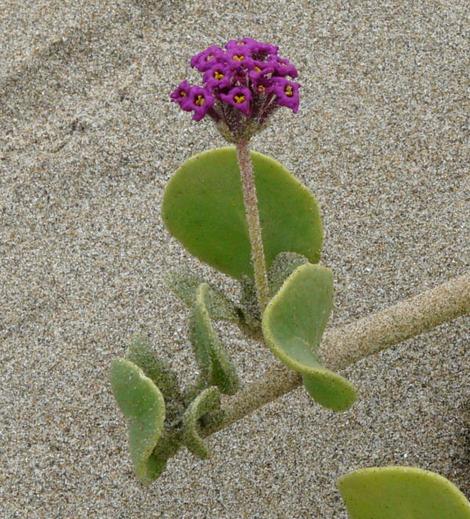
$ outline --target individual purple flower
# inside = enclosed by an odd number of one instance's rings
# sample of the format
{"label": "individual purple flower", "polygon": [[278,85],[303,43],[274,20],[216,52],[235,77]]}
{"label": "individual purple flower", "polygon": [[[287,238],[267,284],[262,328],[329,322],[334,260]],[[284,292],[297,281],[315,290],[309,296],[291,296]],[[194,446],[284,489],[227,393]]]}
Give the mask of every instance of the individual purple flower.
{"label": "individual purple flower", "polygon": [[239,49],[244,47],[250,51],[252,55],[258,59],[265,57],[269,55],[276,55],[278,51],[278,47],[271,44],[258,41],[252,38],[243,38],[239,40],[230,40],[226,45],[227,50]]}
{"label": "individual purple flower", "polygon": [[200,121],[207,113],[213,106],[215,102],[215,98],[208,89],[197,86],[192,86],[184,109],[190,111],[194,111],[193,120]]}
{"label": "individual purple flower", "polygon": [[238,40],[233,39],[228,41],[225,47],[227,50],[240,49],[238,48],[246,47],[251,39],[247,38],[243,38]]}
{"label": "individual purple flower", "polygon": [[201,72],[204,72],[210,68],[214,64],[215,60],[222,58],[225,55],[224,50],[214,44],[203,51],[193,56],[190,63],[193,68],[195,68]]}
{"label": "individual purple flower", "polygon": [[221,100],[229,104],[242,112],[246,115],[250,115],[250,105],[252,98],[252,94],[249,88],[245,87],[234,87],[226,94],[221,93],[220,96]]}
{"label": "individual purple flower", "polygon": [[183,110],[190,111],[193,109],[191,108],[187,108],[187,106],[191,89],[191,85],[184,79],[178,86],[170,95],[172,101],[178,103]]}
{"label": "individual purple flower", "polygon": [[227,49],[227,57],[231,66],[233,66],[237,68],[241,66],[248,67],[252,64],[253,60],[251,56],[251,52],[247,46],[241,46],[238,48]]}
{"label": "individual purple flower", "polygon": [[266,84],[271,77],[275,70],[274,64],[269,62],[264,62],[257,60],[253,60],[250,68],[248,74],[251,81],[252,81],[255,87],[262,83]]}
{"label": "individual purple flower", "polygon": [[270,93],[272,89],[272,80],[268,79],[263,79],[259,81],[258,80],[257,84],[252,87],[255,92],[257,96],[262,96],[266,95]]}
{"label": "individual purple flower", "polygon": [[295,66],[288,60],[284,58],[276,57],[272,61],[274,66],[276,75],[284,77],[288,75],[295,79],[298,75],[298,72]]}
{"label": "individual purple flower", "polygon": [[230,40],[225,46],[227,52],[244,50],[250,53],[250,56],[254,50],[259,42],[251,38],[244,38],[237,40]]}
{"label": "individual purple flower", "polygon": [[292,109],[293,113],[297,113],[299,108],[299,90],[300,86],[298,83],[290,81],[284,78],[275,78],[272,85],[269,88],[269,92],[276,94],[276,100],[277,104],[281,106],[285,106]]}
{"label": "individual purple flower", "polygon": [[221,89],[229,87],[231,84],[233,76],[233,72],[228,65],[222,63],[216,62],[212,67],[204,72],[203,79],[207,87],[212,89],[217,88]]}
{"label": "individual purple flower", "polygon": [[265,58],[269,56],[276,56],[278,52],[278,46],[273,45],[268,43],[261,42],[254,40],[251,45],[252,54],[259,59]]}

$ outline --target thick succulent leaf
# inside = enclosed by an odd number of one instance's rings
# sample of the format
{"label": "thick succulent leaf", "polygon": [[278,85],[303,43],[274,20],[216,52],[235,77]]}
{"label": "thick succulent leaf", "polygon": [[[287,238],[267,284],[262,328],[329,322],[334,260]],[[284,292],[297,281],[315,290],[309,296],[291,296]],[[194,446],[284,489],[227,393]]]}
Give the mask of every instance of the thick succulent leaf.
{"label": "thick succulent leaf", "polygon": [[183,416],[183,432],[182,436],[183,442],[190,451],[197,456],[205,460],[209,455],[209,451],[200,435],[200,419],[206,414],[212,411],[216,411],[220,406],[220,395],[219,390],[213,386],[202,391],[189,405]]}
{"label": "thick succulent leaf", "polygon": [[233,394],[239,389],[239,380],[235,369],[217,335],[212,325],[207,307],[208,294],[210,289],[207,284],[201,284],[196,291],[196,300],[193,306],[190,322],[190,337],[194,350],[196,359],[201,370],[201,375],[209,386],[213,385],[218,387],[222,393],[229,394]]}
{"label": "thick succulent leaf", "polygon": [[390,519],[470,519],[470,503],[455,485],[440,475],[414,467],[391,466],[380,468],[369,468],[358,470],[339,479],[338,486],[348,511],[350,519],[367,519],[371,518]]}
{"label": "thick succulent leaf", "polygon": [[[193,305],[198,287],[205,282],[200,278],[190,273],[184,272],[172,272],[168,277],[168,286],[179,299],[189,307]],[[219,290],[214,288],[209,285],[206,298],[208,311],[211,318],[215,320],[222,320],[239,321],[239,316],[235,304]]]}
{"label": "thick succulent leaf", "polygon": [[298,267],[308,262],[308,259],[300,254],[288,252],[279,253],[274,260],[268,273],[268,278],[270,287],[271,295],[275,295],[280,289],[284,282],[296,269]]}
{"label": "thick succulent leaf", "polygon": [[160,460],[151,455],[156,446],[163,431],[165,416],[165,406],[164,399],[160,391],[138,366],[126,359],[117,359],[112,362],[111,373],[111,381],[113,393],[120,408],[127,420],[130,452],[137,477],[144,483],[149,483],[159,475],[162,469]]}
{"label": "thick succulent leaf", "polygon": [[297,268],[289,277],[268,305],[263,316],[263,333],[267,343],[274,355],[285,364],[302,375],[305,387],[312,398],[325,407],[337,411],[347,410],[356,399],[355,389],[346,379],[323,367],[317,355],[317,351],[333,305],[333,283],[331,271],[324,267],[307,263]]}
{"label": "thick succulent leaf", "polygon": [[168,459],[175,455],[181,447],[181,441],[177,433],[169,433],[164,430],[150,458],[154,468],[154,479],[159,477],[166,467]]}
{"label": "thick succulent leaf", "polygon": [[[179,168],[168,184],[165,191],[162,210],[164,221],[170,233],[180,241],[190,253],[221,271],[239,280],[244,275],[253,276],[250,254],[250,246],[243,202],[239,169],[234,147],[212,150],[192,157]],[[252,152],[251,157],[253,162],[266,260],[268,267],[281,251],[292,251],[303,255],[313,263],[319,262],[322,240],[322,227],[318,206],[313,195],[278,162],[260,153]]]}
{"label": "thick succulent leaf", "polygon": [[180,398],[181,395],[177,376],[166,363],[155,356],[147,341],[141,337],[136,337],[129,347],[126,354],[126,358],[135,364],[143,370],[146,376],[150,378],[158,387],[166,400],[173,398]]}
{"label": "thick succulent leaf", "polygon": [[162,393],[165,401],[167,422],[173,422],[178,419],[183,409],[183,396],[180,389],[176,373],[163,361],[157,358],[151,348],[147,340],[141,337],[137,337],[133,341],[126,354],[126,358],[142,369],[145,375],[151,379]]}

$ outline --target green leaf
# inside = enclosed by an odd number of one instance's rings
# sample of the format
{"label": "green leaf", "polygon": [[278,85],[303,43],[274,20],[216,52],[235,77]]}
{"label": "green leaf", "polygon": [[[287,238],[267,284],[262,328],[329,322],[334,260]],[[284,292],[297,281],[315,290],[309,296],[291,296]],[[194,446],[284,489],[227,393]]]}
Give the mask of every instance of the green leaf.
{"label": "green leaf", "polygon": [[164,470],[166,468],[168,459],[175,455],[181,447],[181,441],[178,432],[171,432],[163,431],[163,432],[151,456],[151,461],[155,468],[154,479],[156,479]]}
{"label": "green leaf", "polygon": [[317,355],[317,351],[333,305],[333,283],[331,271],[324,267],[307,263],[297,268],[288,278],[268,305],[263,316],[263,333],[267,343],[274,355],[285,364],[302,375],[304,386],[312,398],[325,407],[337,411],[347,410],[357,398],[354,386],[341,376],[323,367]]}
{"label": "green leaf", "polygon": [[348,511],[350,519],[470,519],[470,503],[455,485],[440,475],[414,467],[389,466],[381,468],[369,468],[358,470],[339,479],[338,486]]}
{"label": "green leaf", "polygon": [[[235,148],[229,147],[209,151],[192,157],[180,167],[169,182],[165,191],[162,210],[165,224],[172,235],[179,240],[190,253],[221,271],[239,280],[244,275],[253,276],[250,253],[250,246],[243,202],[240,177]],[[288,251],[302,254],[314,264],[319,261],[323,235],[318,205],[312,194],[278,162],[260,153],[251,152],[255,175],[265,255],[268,268],[279,252]]]}
{"label": "green leaf", "polygon": [[180,395],[180,390],[177,376],[165,362],[156,358],[147,341],[141,337],[136,337],[132,342],[127,351],[126,358],[135,364],[143,370],[146,376],[150,378],[158,387],[161,391],[165,399],[173,398]]}
{"label": "green leaf", "polygon": [[271,294],[273,296],[279,291],[284,282],[296,269],[298,267],[308,262],[306,257],[296,253],[282,252],[277,255],[268,273],[268,276]]}
{"label": "green leaf", "polygon": [[220,394],[217,388],[213,386],[204,390],[191,402],[183,416],[183,431],[182,438],[183,442],[190,451],[197,456],[203,459],[209,457],[209,451],[200,435],[200,419],[209,412],[217,410],[220,406]]}
{"label": "green leaf", "polygon": [[[190,273],[184,272],[172,272],[168,277],[168,286],[179,299],[189,307],[193,305],[198,287],[205,282],[200,278]],[[215,320],[226,320],[238,322],[239,316],[235,305],[224,293],[209,285],[206,298],[207,302],[207,307],[210,317]]]}
{"label": "green leaf", "polygon": [[143,370],[144,374],[152,380],[161,392],[164,398],[166,405],[166,413],[167,419],[171,422],[175,420],[181,414],[183,405],[183,396],[180,389],[176,373],[162,360],[157,359],[148,342],[142,337],[136,337],[130,345],[126,354],[126,358]]}
{"label": "green leaf", "polygon": [[201,375],[208,385],[218,386],[221,392],[227,394],[233,394],[239,389],[239,380],[236,371],[212,326],[209,314],[207,307],[210,288],[207,284],[203,283],[198,288],[196,292],[196,300],[193,306],[190,321],[190,337],[194,350],[196,359],[201,370]]}
{"label": "green leaf", "polygon": [[161,461],[151,454],[156,446],[163,431],[165,416],[165,405],[163,397],[160,391],[138,366],[126,359],[115,359],[112,364],[111,371],[111,380],[112,390],[119,407],[126,418],[128,423],[129,448],[136,475],[144,483],[149,483],[157,477],[163,469]]}

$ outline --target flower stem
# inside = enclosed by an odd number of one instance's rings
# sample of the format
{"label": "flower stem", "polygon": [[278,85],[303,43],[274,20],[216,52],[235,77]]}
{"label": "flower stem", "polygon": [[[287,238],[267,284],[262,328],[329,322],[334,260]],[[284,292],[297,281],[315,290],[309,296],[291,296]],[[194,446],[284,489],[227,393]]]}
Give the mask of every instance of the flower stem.
{"label": "flower stem", "polygon": [[237,152],[237,157],[241,175],[242,187],[246,218],[248,227],[251,249],[251,253],[257,297],[261,313],[263,312],[269,300],[269,293],[267,272],[263,244],[256,189],[253,169],[249,149],[248,142],[238,142],[236,146]]}

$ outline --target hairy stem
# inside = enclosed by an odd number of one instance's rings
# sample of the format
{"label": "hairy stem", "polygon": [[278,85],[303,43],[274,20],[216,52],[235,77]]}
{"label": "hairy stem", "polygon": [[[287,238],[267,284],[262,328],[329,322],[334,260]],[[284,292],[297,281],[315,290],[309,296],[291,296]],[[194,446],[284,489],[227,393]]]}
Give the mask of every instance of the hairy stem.
{"label": "hairy stem", "polygon": [[236,144],[237,155],[241,176],[243,197],[250,241],[253,270],[258,302],[262,314],[269,300],[269,291],[266,264],[263,245],[261,228],[254,175],[248,144],[247,142],[240,142]]}
{"label": "hairy stem", "polygon": [[[470,313],[470,274],[465,274],[390,307],[385,310],[325,333],[321,346],[321,356],[326,367],[335,371],[342,369],[368,356],[428,331],[439,325]],[[205,437],[224,428],[250,414],[258,408],[293,390],[302,383],[300,375],[277,363],[263,378],[247,386],[223,404],[224,420],[207,424],[202,433]]]}

